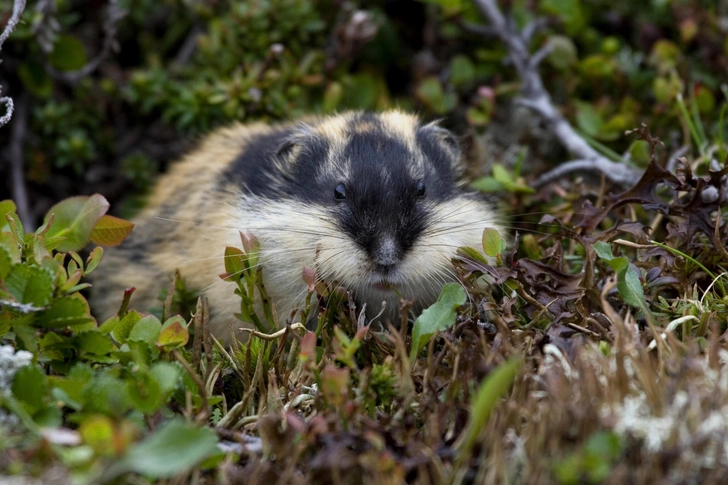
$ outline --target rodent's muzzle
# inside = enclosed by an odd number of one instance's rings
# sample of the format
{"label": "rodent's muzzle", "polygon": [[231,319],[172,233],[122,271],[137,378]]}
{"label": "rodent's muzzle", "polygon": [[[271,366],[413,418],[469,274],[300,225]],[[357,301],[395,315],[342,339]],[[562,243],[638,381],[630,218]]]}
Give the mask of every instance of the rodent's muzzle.
{"label": "rodent's muzzle", "polygon": [[386,236],[380,239],[372,248],[369,255],[374,265],[375,271],[383,275],[387,275],[394,271],[397,264],[401,260],[403,251],[399,246],[394,238]]}

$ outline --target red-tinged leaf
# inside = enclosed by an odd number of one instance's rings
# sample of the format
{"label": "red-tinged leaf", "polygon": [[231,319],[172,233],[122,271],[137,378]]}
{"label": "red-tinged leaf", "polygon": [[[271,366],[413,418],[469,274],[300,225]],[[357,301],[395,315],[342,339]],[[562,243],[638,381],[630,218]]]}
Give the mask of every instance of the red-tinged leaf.
{"label": "red-tinged leaf", "polygon": [[321,391],[326,402],[336,407],[341,407],[347,400],[350,381],[350,369],[346,368],[339,368],[329,365],[324,370],[322,374]]}
{"label": "red-tinged leaf", "polygon": [[183,346],[189,341],[189,332],[185,320],[178,315],[167,320],[164,324],[156,342],[157,347],[162,348],[174,348]]}
{"label": "red-tinged leaf", "polygon": [[313,292],[315,288],[316,281],[315,274],[315,270],[305,265],[302,271],[302,277],[305,283],[307,284],[309,292]]}
{"label": "red-tinged leaf", "polygon": [[302,339],[300,344],[301,348],[300,352],[299,357],[302,362],[306,362],[312,360],[315,364],[316,350],[316,344],[317,338],[315,332],[307,332]]}
{"label": "red-tinged leaf", "polygon": [[127,238],[134,228],[134,224],[123,219],[108,215],[104,215],[98,222],[91,233],[90,237],[91,241],[101,246],[116,246],[120,244]]}

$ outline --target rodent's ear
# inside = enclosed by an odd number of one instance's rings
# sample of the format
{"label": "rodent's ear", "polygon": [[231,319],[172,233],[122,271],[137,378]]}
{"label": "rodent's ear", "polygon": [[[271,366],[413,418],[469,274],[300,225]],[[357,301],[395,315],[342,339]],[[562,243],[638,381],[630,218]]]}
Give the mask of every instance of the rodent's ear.
{"label": "rodent's ear", "polygon": [[293,128],[291,133],[287,134],[280,143],[276,151],[276,157],[279,161],[291,163],[295,161],[300,154],[305,150],[307,140],[311,139],[312,133],[311,127],[303,123],[299,123]]}
{"label": "rodent's ear", "polygon": [[433,121],[419,128],[419,132],[429,141],[433,141],[450,157],[453,169],[459,172],[462,168],[462,150],[460,140],[450,131],[438,125],[438,121]]}

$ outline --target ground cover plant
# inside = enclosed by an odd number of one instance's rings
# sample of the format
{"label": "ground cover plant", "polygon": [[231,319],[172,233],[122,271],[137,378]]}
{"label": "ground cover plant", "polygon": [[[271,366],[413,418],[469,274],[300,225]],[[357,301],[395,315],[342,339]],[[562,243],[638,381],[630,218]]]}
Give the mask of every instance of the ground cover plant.
{"label": "ground cover plant", "polygon": [[[728,281],[727,176],[725,140],[725,12],[710,2],[671,1],[637,5],[589,0],[514,2],[440,0],[362,4],[281,0],[232,3],[108,2],[81,12],[74,3],[29,3],[12,37],[0,36],[3,116],[0,137],[9,173],[1,182],[12,198],[0,202],[0,477],[19,476],[42,483],[717,483],[728,480]],[[277,119],[289,114],[350,108],[380,109],[396,104],[439,118],[465,137],[473,187],[496,196],[507,215],[512,241],[485,230],[481,248],[463,248],[453,262],[460,282],[445,285],[437,302],[409,323],[404,301],[401,321],[380,333],[358,316],[345,289],[302,268],[310,292],[306,307],[289,319],[277,318],[270,305],[257,315],[251,301],[263,288],[254,235],[241,235],[240,245],[225,250],[226,280],[241,302],[240,319],[255,323],[244,344],[225,349],[206,331],[211,309],[178,277],[160,283],[159,313],[152,315],[137,310],[131,288],[114,318],[97,322],[84,298],[88,273],[104,271],[103,247],[123,243],[133,225],[107,212],[132,213],[158,168],[184,147],[166,143],[234,119]],[[14,26],[25,2],[0,2],[0,22]],[[302,325],[315,310],[316,330]]]}

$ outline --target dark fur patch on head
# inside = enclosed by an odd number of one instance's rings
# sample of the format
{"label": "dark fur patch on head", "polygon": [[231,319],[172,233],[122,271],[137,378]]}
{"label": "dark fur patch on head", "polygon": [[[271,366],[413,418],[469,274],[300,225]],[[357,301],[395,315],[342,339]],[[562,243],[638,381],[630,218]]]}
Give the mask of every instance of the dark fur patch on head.
{"label": "dark fur patch on head", "polygon": [[295,127],[285,127],[258,136],[246,144],[242,152],[224,173],[219,182],[223,186],[232,183],[240,185],[243,190],[252,195],[274,199],[285,197],[308,200],[315,194],[317,188],[313,185],[318,167],[325,163],[329,148],[326,140],[319,136],[302,136]]}
{"label": "dark fur patch on head", "polygon": [[447,131],[434,125],[420,126],[414,119],[405,116],[394,121],[382,115],[370,113],[354,113],[319,120],[311,126],[302,125],[277,128],[250,141],[225,174],[226,181],[240,184],[247,193],[264,198],[289,198],[327,208],[341,228],[346,233],[377,262],[385,266],[387,262],[401,258],[426,229],[432,206],[456,196],[457,167],[460,156],[456,138]]}

